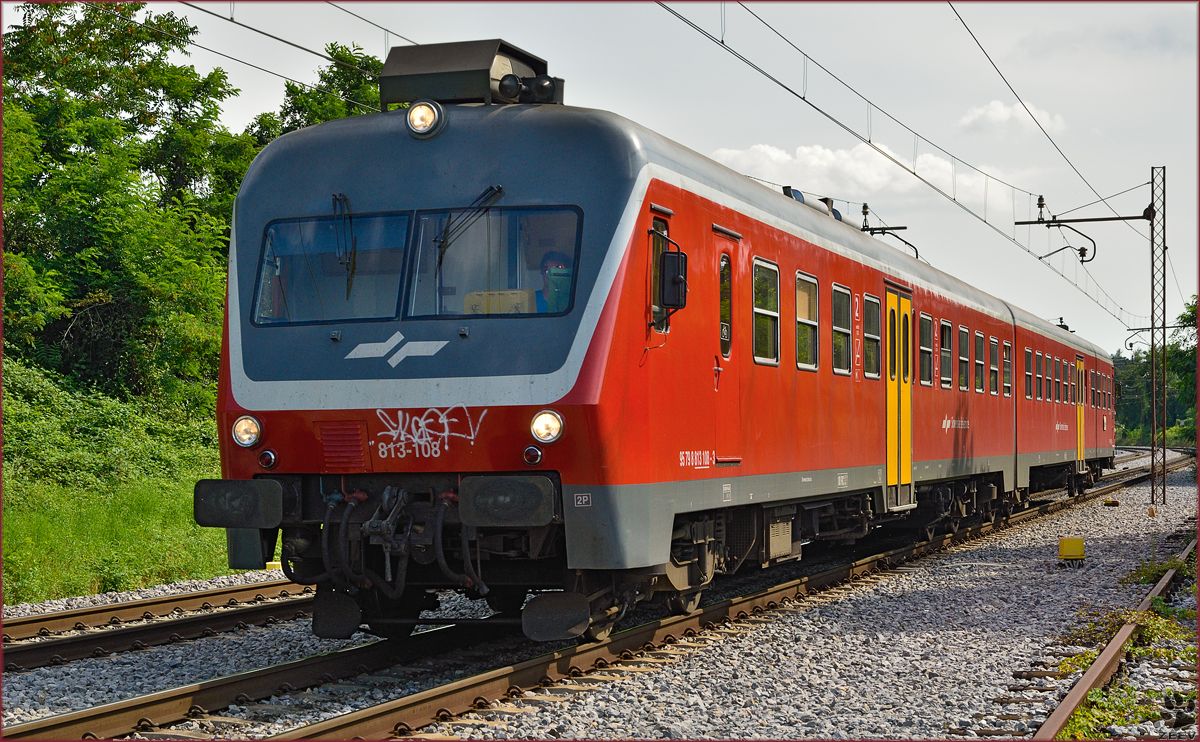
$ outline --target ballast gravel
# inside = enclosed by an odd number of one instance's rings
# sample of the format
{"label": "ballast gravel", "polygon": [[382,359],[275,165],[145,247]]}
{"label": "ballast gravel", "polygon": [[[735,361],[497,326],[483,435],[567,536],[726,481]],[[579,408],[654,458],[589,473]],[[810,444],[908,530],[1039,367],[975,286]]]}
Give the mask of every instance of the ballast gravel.
{"label": "ballast gravel", "polygon": [[[1148,487],[1135,487],[1121,494],[1119,507],[1105,507],[1101,500],[923,561],[922,568],[863,586],[835,601],[786,616],[733,636],[661,670],[607,683],[553,705],[530,704],[532,713],[513,715],[504,726],[441,726],[429,730],[473,739],[927,739],[974,735],[982,721],[1003,714],[1023,716],[993,699],[1020,695],[1008,687],[1025,682],[1012,677],[1041,660],[1057,663],[1048,650],[1064,648],[1057,640],[1084,606],[1134,607],[1149,590],[1149,585],[1119,585],[1119,579],[1153,554],[1160,560],[1177,551],[1186,543],[1164,540],[1178,529],[1195,528],[1197,494],[1193,471],[1168,475],[1168,503],[1147,516]],[[1063,568],[1057,558],[1059,537],[1084,537],[1086,552],[1084,564],[1077,568]],[[1045,718],[1045,711],[1030,713],[1028,720],[986,721],[987,727],[1031,734]],[[1037,680],[1039,685],[1055,684],[1061,696],[1077,678]]]}
{"label": "ballast gravel", "polygon": [[[532,713],[507,716],[505,725],[442,725],[435,731],[478,739],[629,738],[722,739],[745,738],[946,738],[952,729],[965,737],[984,725],[977,717],[1005,713],[992,699],[1009,694],[1014,672],[1044,658],[1084,604],[1133,607],[1149,588],[1143,585],[1120,586],[1119,578],[1151,556],[1151,535],[1159,560],[1183,546],[1164,539],[1196,516],[1196,489],[1193,471],[1169,474],[1168,504],[1147,517],[1148,488],[1142,485],[1120,493],[1120,507],[1104,507],[1100,501],[929,558],[874,585],[861,585],[832,603],[820,598],[800,604],[803,610],[718,642],[656,672],[613,681],[552,706],[531,705]],[[4,726],[295,659],[371,640],[363,633],[342,642],[315,639],[304,620],[4,676]],[[293,707],[298,713],[252,728],[221,728],[220,737],[260,736],[424,689],[430,685],[508,663],[495,653],[439,669],[431,659],[426,677],[363,693],[342,707],[304,702]],[[1059,537],[1084,537],[1088,556],[1079,568],[1063,568],[1057,558]],[[478,616],[489,612],[478,603],[446,593],[440,615]],[[1038,714],[1008,724],[1012,732],[1032,732],[1044,717]],[[34,613],[79,605],[14,607]],[[1052,682],[1064,693],[1074,678]],[[263,701],[291,705],[291,698]],[[95,595],[98,603],[116,601]]]}

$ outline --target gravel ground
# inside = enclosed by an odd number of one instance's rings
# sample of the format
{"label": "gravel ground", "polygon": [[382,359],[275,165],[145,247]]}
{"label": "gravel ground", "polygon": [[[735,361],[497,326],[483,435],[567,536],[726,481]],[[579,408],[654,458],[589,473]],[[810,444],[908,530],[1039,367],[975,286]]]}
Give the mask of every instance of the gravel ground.
{"label": "gravel ground", "polygon": [[[1098,503],[926,560],[928,566],[854,591],[834,604],[813,607],[719,644],[656,673],[611,683],[568,702],[511,719],[506,726],[444,727],[439,731],[478,738],[740,738],[865,738],[927,738],[980,725],[974,714],[997,712],[990,699],[1005,693],[1013,672],[1042,657],[1082,604],[1134,605],[1147,588],[1117,586],[1117,579],[1150,554],[1148,532],[1154,532],[1160,558],[1166,554],[1162,539],[1196,514],[1196,488],[1190,472],[1170,475],[1170,503],[1153,519],[1146,518],[1147,487],[1126,491],[1120,508],[1104,508]],[[295,621],[136,652],[4,675],[4,726],[370,641],[363,633],[343,642],[313,638],[307,621]],[[236,736],[258,736],[427,688],[443,681],[529,657],[529,648],[507,652],[496,646],[443,663],[432,659],[393,671],[396,681],[365,692],[340,707],[300,694],[270,701],[314,710],[298,717],[236,731]],[[261,572],[134,591],[5,608],[8,617],[280,577],[280,572]],[[1058,537],[1084,536],[1089,557],[1082,569],[1060,569],[1056,559]],[[480,603],[447,593],[438,615],[479,616],[487,611]],[[228,709],[223,716],[253,716],[252,710]],[[947,594],[957,591],[949,610]]]}
{"label": "gravel ground", "polygon": [[[1149,589],[1143,585],[1120,586],[1118,579],[1151,555],[1151,532],[1160,560],[1169,553],[1164,537],[1181,528],[1195,528],[1196,486],[1190,471],[1169,475],[1169,503],[1152,519],[1147,516],[1148,487],[1127,490],[1118,509],[1097,502],[926,560],[926,567],[854,591],[836,602],[795,613],[693,654],[660,671],[615,681],[552,706],[531,705],[535,712],[512,716],[504,726],[440,726],[434,731],[477,739],[606,738],[734,739],[738,738],[927,739],[980,727],[976,714],[991,717],[1002,710],[992,699],[1012,695],[1013,671],[1028,668],[1062,646],[1055,641],[1083,605],[1134,606]],[[1061,568],[1056,557],[1059,537],[1085,537],[1087,557],[1082,568]],[[1009,730],[1033,732],[1045,716],[1036,712],[1027,720],[1007,721]],[[1075,679],[1047,680],[1064,693]]]}

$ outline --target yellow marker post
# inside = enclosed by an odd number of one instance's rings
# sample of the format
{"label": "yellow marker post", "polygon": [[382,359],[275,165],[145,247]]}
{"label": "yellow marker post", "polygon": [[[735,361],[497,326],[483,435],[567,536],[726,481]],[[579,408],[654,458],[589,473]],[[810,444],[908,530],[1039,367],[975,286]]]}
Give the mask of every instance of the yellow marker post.
{"label": "yellow marker post", "polygon": [[1059,554],[1058,558],[1064,560],[1083,560],[1085,557],[1084,538],[1060,538]]}

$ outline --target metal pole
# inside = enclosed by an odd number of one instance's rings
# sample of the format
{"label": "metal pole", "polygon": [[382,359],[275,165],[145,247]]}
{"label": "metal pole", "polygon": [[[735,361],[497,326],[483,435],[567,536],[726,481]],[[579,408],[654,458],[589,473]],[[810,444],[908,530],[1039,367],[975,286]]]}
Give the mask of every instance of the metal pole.
{"label": "metal pole", "polygon": [[1151,180],[1153,215],[1151,221],[1150,245],[1151,249],[1151,310],[1150,377],[1151,397],[1150,401],[1151,429],[1151,504],[1166,504],[1166,441],[1167,419],[1166,356],[1167,352],[1166,281],[1167,266],[1166,253],[1166,190],[1165,167],[1152,167]]}

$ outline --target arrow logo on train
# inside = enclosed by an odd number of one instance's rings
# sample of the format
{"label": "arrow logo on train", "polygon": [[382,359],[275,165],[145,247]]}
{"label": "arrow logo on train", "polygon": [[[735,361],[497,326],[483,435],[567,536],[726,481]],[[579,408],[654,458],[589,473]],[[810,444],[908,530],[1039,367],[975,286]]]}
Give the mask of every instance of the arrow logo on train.
{"label": "arrow logo on train", "polygon": [[[345,360],[361,358],[381,358],[392,352],[405,338],[398,330],[386,341],[375,343],[360,343],[345,356]],[[396,367],[404,358],[412,356],[433,356],[446,345],[449,341],[410,341],[398,349],[388,360],[389,366]]]}

